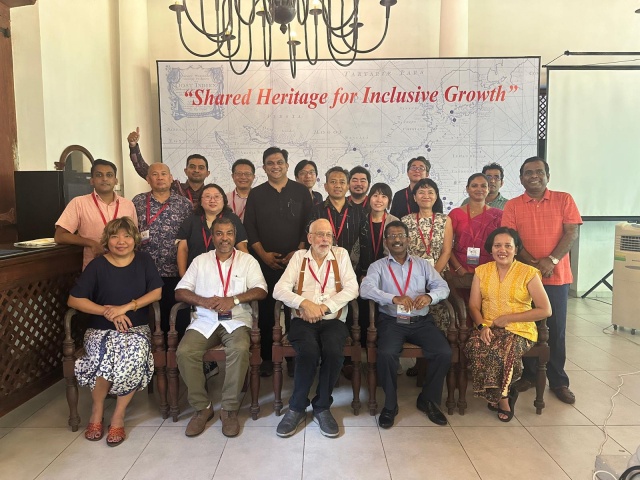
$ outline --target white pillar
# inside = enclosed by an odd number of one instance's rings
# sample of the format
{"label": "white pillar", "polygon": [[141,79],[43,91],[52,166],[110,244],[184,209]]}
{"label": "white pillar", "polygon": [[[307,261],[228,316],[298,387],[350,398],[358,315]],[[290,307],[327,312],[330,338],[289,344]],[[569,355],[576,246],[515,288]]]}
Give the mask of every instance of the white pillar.
{"label": "white pillar", "polygon": [[147,0],[119,0],[119,33],[119,48],[120,112],[120,143],[122,151],[123,179],[125,188],[124,195],[130,199],[138,193],[149,190],[148,184],[137,175],[129,159],[129,149],[125,139],[128,133],[140,126],[141,139],[140,143],[145,160],[150,163],[160,160],[159,148],[154,141],[153,115],[151,109],[151,92],[148,25]]}
{"label": "white pillar", "polygon": [[468,0],[441,0],[440,23],[439,57],[468,57],[469,29],[469,9]]}

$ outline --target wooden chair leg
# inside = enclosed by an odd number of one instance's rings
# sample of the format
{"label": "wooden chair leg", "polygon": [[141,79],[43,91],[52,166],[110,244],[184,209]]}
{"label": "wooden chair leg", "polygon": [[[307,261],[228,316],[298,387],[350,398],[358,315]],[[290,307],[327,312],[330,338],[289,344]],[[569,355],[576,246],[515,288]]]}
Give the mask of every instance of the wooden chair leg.
{"label": "wooden chair leg", "polygon": [[[260,378],[260,374],[259,369],[260,363],[255,363],[250,366],[250,381],[251,401],[250,412],[253,420],[257,420],[260,411],[259,400]],[[259,351],[258,356],[259,358]]]}
{"label": "wooden chair leg", "polygon": [[[169,414],[169,406],[167,400],[167,375],[166,366],[155,367],[155,374],[157,385],[159,400],[159,408],[163,419],[167,419]],[[149,385],[150,389],[150,393],[152,393],[153,380]]]}
{"label": "wooden chair leg", "polygon": [[547,368],[546,365],[547,361],[538,361],[538,368],[536,380],[536,397],[534,401],[534,405],[536,409],[536,414],[541,415],[542,411],[545,406],[544,397],[544,393],[546,386],[546,372]]}
{"label": "wooden chair leg", "polygon": [[282,384],[283,380],[282,373],[282,366],[283,358],[278,359],[280,360],[273,359],[273,382],[274,394],[275,398],[274,401],[274,409],[276,416],[280,416],[283,405],[281,396],[282,390]]}
{"label": "wooden chair leg", "polygon": [[74,433],[78,430],[81,419],[78,413],[78,389],[77,380],[74,374],[74,376],[66,378],[66,395],[67,401],[69,408],[69,418],[68,423]]}
{"label": "wooden chair leg", "polygon": [[466,394],[468,381],[467,362],[466,358],[461,347],[460,352],[460,359],[458,369],[458,380],[457,384],[458,388],[458,401],[457,403],[459,414],[463,416],[467,407]]}
{"label": "wooden chair leg", "polygon": [[376,395],[377,381],[376,362],[368,362],[368,381],[369,399],[368,403],[370,415],[374,416],[377,412],[377,406]]}
{"label": "wooden chair leg", "polygon": [[456,380],[456,369],[460,366],[457,362],[456,364],[452,364],[447,374],[447,388],[448,394],[447,398],[446,403],[447,410],[449,415],[453,415],[455,408],[457,404],[455,400]]}
{"label": "wooden chair leg", "polygon": [[357,348],[357,354],[355,351],[352,357],[353,361],[354,359],[353,365],[354,369],[352,378],[353,400],[351,404],[355,416],[359,415],[361,404],[359,395],[361,386],[361,361],[359,357],[361,355],[360,348]]}

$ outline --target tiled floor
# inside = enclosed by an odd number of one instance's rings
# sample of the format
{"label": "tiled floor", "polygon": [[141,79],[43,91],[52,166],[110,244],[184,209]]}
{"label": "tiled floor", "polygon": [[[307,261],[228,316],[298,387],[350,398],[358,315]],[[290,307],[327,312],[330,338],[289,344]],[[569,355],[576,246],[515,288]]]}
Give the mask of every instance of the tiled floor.
{"label": "tiled floor", "polygon": [[[632,336],[629,331],[602,330],[611,323],[611,306],[596,299],[569,300],[567,366],[577,401],[574,407],[560,403],[548,390],[545,396],[546,407],[542,415],[535,415],[533,390],[520,395],[514,420],[509,424],[501,423],[482,401],[470,397],[467,414],[448,416],[449,426],[437,428],[415,409],[416,386],[406,375],[400,378],[399,417],[391,430],[381,430],[365,408],[358,417],[350,413],[351,388],[343,379],[335,394],[334,413],[342,429],[338,439],[324,438],[309,414],[306,425],[288,440],[276,437],[275,427],[280,419],[273,414],[270,378],[261,384],[261,418],[252,422],[248,411],[249,395],[245,397],[240,413],[242,432],[238,438],[228,439],[222,435],[219,415],[219,394],[212,393],[217,415],[200,437],[186,438],[183,431],[192,413],[182,392],[182,412],[177,423],[160,418],[155,397],[138,392],[128,410],[126,430],[129,438],[118,448],[108,448],[105,442],[86,442],[82,433],[91,407],[88,389],[80,390],[81,429],[74,434],[67,426],[68,411],[62,381],[0,420],[0,478],[5,479],[213,479],[432,479],[447,478],[470,479],[591,479],[596,455],[604,437],[601,427],[611,408],[610,400],[620,381],[618,374],[640,370],[640,335]],[[616,397],[603,455],[627,455],[640,444],[640,375],[625,377],[621,393]],[[219,392],[220,375],[210,381],[210,392]],[[292,384],[286,377],[283,394],[286,404]],[[361,399],[366,407],[367,395],[363,382]],[[109,418],[113,405],[111,401],[104,417]],[[378,402],[384,399],[378,390]]]}

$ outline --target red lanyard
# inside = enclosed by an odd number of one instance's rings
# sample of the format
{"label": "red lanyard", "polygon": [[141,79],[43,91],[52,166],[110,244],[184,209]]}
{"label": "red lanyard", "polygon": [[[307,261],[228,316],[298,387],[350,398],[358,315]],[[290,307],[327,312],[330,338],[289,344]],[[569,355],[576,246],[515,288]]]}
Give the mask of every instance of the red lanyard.
{"label": "red lanyard", "polygon": [[[481,222],[481,226],[480,230],[477,235],[474,232],[472,224],[472,219],[470,213],[470,208],[468,203],[466,207],[469,223],[469,229],[471,234],[472,240],[472,246],[476,247],[475,246],[475,241],[476,239],[478,234],[482,233],[484,230],[485,226],[486,226],[484,222]],[[483,208],[483,210],[482,214],[486,213],[487,208],[486,204]]]}
{"label": "red lanyard", "polygon": [[307,262],[309,269],[310,272],[316,282],[321,285],[321,292],[323,295],[327,284],[328,279],[331,268],[331,262],[327,260],[327,269],[323,284],[320,284],[320,282],[313,270],[310,262]]}
{"label": "red lanyard", "polygon": [[150,204],[151,192],[149,192],[148,194],[147,192],[146,203],[146,219],[147,227],[149,227],[158,217],[169,205],[169,201],[168,199],[165,203],[157,212],[152,218],[150,215]]}
{"label": "red lanyard", "polygon": [[432,213],[432,219],[431,226],[429,234],[429,243],[427,244],[419,223],[419,213],[416,213],[416,217],[417,229],[420,236],[425,247],[427,256],[431,256],[431,244],[432,240],[435,221],[435,213]]}
{"label": "red lanyard", "polygon": [[193,204],[193,197],[190,190],[189,191],[189,187],[187,187],[185,191],[191,203]]}
{"label": "red lanyard", "polygon": [[228,271],[227,276],[226,283],[225,283],[220,262],[217,255],[216,256],[217,265],[219,273],[220,280],[222,284],[223,290],[223,296],[227,298],[227,293],[229,288],[232,269],[233,267],[233,263],[235,255],[235,248],[231,258],[231,264]]}
{"label": "red lanyard", "polygon": [[405,194],[407,210],[407,214],[411,214],[411,208],[409,200],[409,188],[408,186],[405,190]]}
{"label": "red lanyard", "polygon": [[369,222],[371,238],[373,248],[374,252],[374,256],[373,259],[375,260],[377,259],[379,250],[382,243],[382,239],[384,230],[384,226],[386,219],[386,212],[384,212],[383,215],[377,245],[374,236],[373,222],[370,214],[369,218]]}
{"label": "red lanyard", "polygon": [[[104,225],[106,226],[107,222],[107,221],[102,211],[99,206],[95,193],[93,193],[92,196],[94,202],[99,212],[102,219]],[[116,207],[113,219],[112,220],[117,218],[117,216],[119,209],[119,199],[117,199],[116,202]]]}
{"label": "red lanyard", "polygon": [[212,234],[207,237],[205,226],[206,225],[206,221],[204,215],[201,217],[202,225],[202,233],[203,239],[205,246],[206,251],[209,251],[209,245],[211,244],[212,238]]}
{"label": "red lanyard", "polygon": [[[237,213],[235,204],[236,190],[234,189],[232,197],[232,203],[233,211],[238,217],[242,218],[246,208],[246,202],[241,212],[239,213]],[[243,198],[239,196],[238,194],[238,198]]]}
{"label": "red lanyard", "polygon": [[368,195],[365,195],[365,198],[363,202],[362,203],[362,208],[365,208],[368,201]]}
{"label": "red lanyard", "polygon": [[409,264],[409,268],[407,278],[405,283],[404,290],[401,290],[400,285],[390,265],[389,261],[387,262],[389,271],[390,272],[394,282],[401,297],[402,296],[406,295],[410,281],[411,276],[412,272],[413,262],[409,256],[408,258]]}
{"label": "red lanyard", "polygon": [[343,217],[341,222],[339,231],[336,233],[335,224],[334,224],[330,209],[331,208],[327,207],[327,211],[329,220],[331,225],[333,234],[337,243],[340,237],[344,227],[348,212],[348,207],[346,208],[345,209],[343,213]]}

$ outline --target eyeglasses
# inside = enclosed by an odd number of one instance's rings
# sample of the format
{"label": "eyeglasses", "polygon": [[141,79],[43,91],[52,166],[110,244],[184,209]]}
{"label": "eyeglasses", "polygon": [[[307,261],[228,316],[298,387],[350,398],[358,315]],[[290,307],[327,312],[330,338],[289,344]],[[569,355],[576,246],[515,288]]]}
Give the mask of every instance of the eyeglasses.
{"label": "eyeglasses", "polygon": [[254,176],[254,173],[250,172],[236,172],[232,174],[234,175],[232,176],[240,177],[244,177],[248,178]]}
{"label": "eyeglasses", "polygon": [[410,171],[421,172],[427,171],[426,170],[426,168],[422,166],[413,166],[409,168]]}
{"label": "eyeglasses", "polygon": [[408,237],[408,235],[404,233],[400,234],[390,234],[386,235],[387,240],[388,239],[392,239],[393,240],[398,239],[402,240]]}
{"label": "eyeglasses", "polygon": [[306,170],[301,170],[300,172],[299,170],[298,176],[315,176],[317,175],[316,171],[312,170],[304,171]]}
{"label": "eyeglasses", "polygon": [[202,197],[202,200],[208,201],[211,200],[219,201],[223,199],[224,198],[220,195],[207,195]]}
{"label": "eyeglasses", "polygon": [[503,178],[499,175],[486,175],[487,179],[490,180],[500,180]]}
{"label": "eyeglasses", "polygon": [[332,239],[333,237],[333,233],[329,232],[320,232],[314,233],[316,232],[311,232],[312,235],[314,235],[319,238],[323,238]]}

